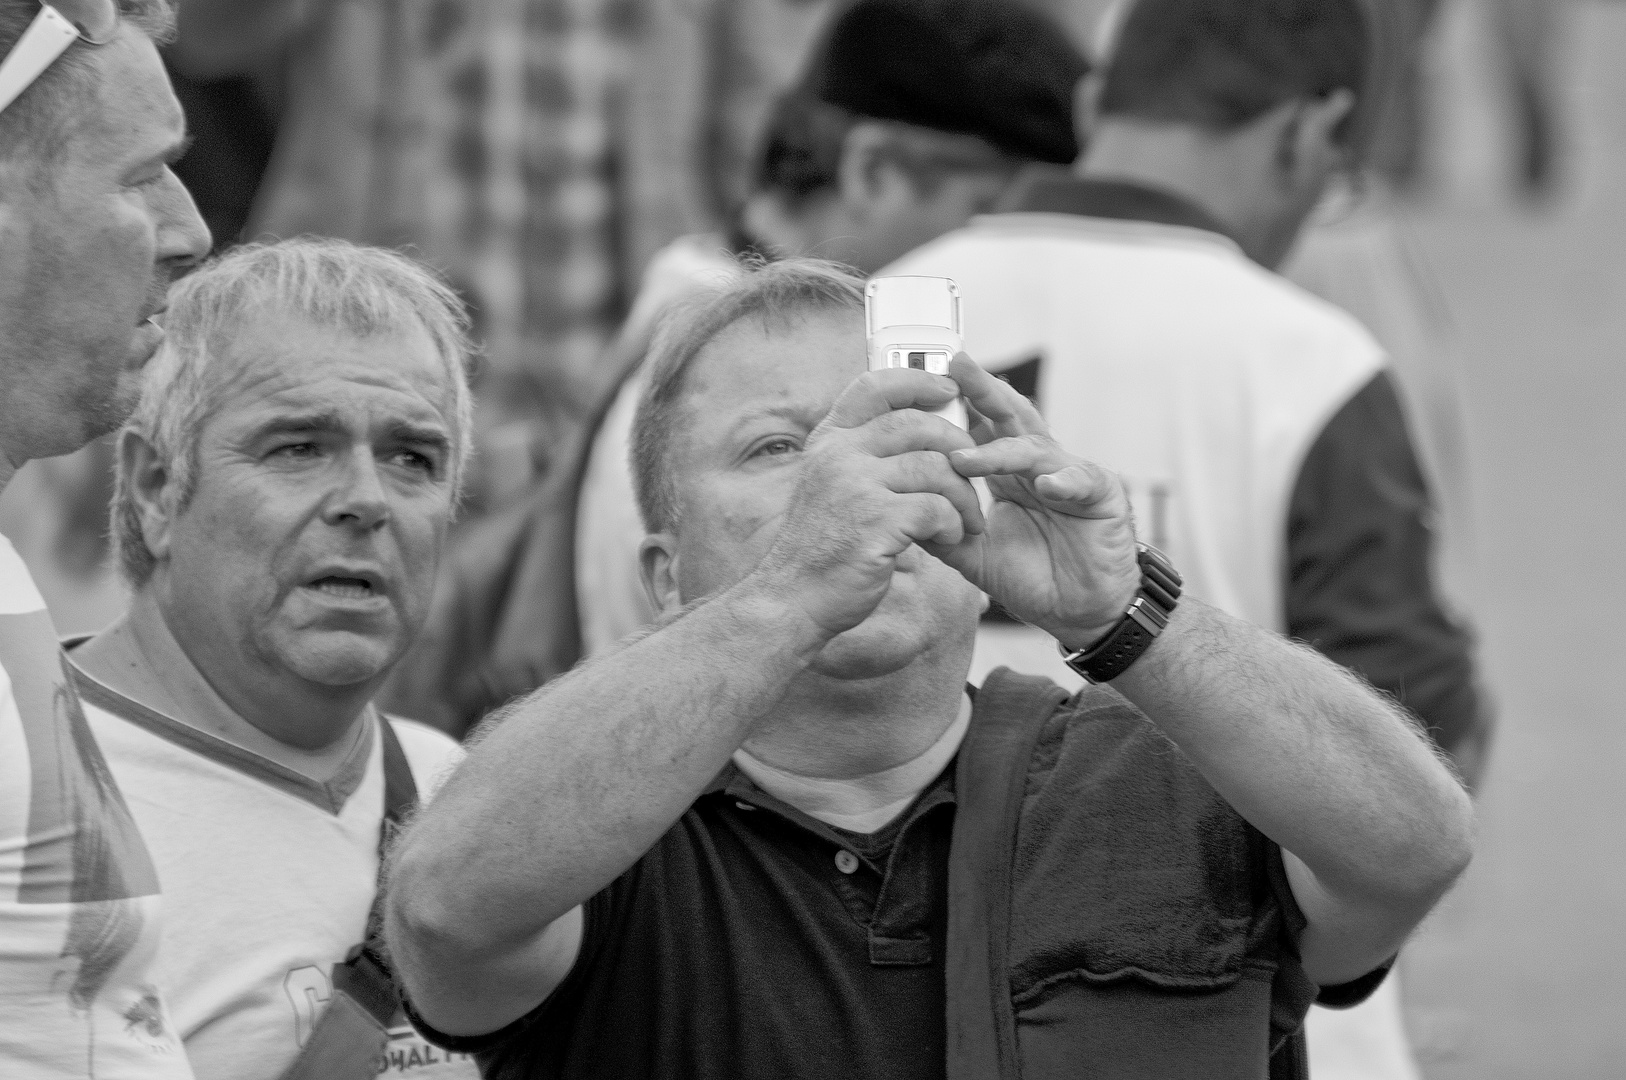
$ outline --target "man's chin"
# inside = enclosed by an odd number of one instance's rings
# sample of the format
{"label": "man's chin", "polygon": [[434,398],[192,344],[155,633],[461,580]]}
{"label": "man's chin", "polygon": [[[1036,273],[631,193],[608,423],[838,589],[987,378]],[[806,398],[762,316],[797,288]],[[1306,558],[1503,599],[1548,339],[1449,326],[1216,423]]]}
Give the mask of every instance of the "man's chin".
{"label": "man's chin", "polygon": [[812,670],[827,677],[845,680],[858,680],[880,678],[906,669],[932,651],[937,644],[918,623],[871,616],[870,620],[832,639],[820,652],[811,665]]}
{"label": "man's chin", "polygon": [[380,679],[396,660],[396,650],[388,644],[373,638],[347,633],[326,633],[311,641],[303,642],[288,654],[284,661],[292,671],[309,682],[338,690]]}
{"label": "man's chin", "polygon": [[841,635],[827,644],[810,665],[811,671],[828,678],[846,681],[854,681],[881,678],[905,669],[915,662],[924,651],[899,649],[895,646],[884,648],[870,647],[869,643],[846,640],[846,635]]}

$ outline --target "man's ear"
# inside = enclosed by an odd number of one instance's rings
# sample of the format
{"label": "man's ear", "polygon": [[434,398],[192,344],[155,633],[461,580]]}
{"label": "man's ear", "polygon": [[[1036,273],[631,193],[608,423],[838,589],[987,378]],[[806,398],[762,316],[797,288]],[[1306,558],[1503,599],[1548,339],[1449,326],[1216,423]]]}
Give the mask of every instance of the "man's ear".
{"label": "man's ear", "polygon": [[145,437],[133,430],[125,429],[118,434],[115,465],[121,491],[138,520],[144,544],[155,560],[161,563],[167,558],[178,497],[173,477],[166,465]]}
{"label": "man's ear", "polygon": [[1290,120],[1282,126],[1280,148],[1281,162],[1288,176],[1296,176],[1308,172],[1319,177],[1331,173],[1344,156],[1341,130],[1349,120],[1356,104],[1355,94],[1347,88],[1339,88],[1325,97],[1294,103]]}
{"label": "man's ear", "polygon": [[670,532],[648,534],[641,543],[639,553],[641,575],[648,596],[658,616],[671,616],[681,609],[684,603],[678,581],[678,555],[675,537]]}
{"label": "man's ear", "polygon": [[850,128],[844,140],[837,172],[841,197],[847,207],[866,208],[887,199],[896,183],[908,183],[893,159],[891,151],[891,135],[882,123],[861,120]]}

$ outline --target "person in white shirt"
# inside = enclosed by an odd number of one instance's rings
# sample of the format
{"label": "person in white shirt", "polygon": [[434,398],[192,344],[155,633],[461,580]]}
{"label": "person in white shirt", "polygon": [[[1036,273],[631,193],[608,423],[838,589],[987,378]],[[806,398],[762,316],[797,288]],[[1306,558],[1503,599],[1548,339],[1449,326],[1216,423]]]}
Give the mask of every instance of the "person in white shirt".
{"label": "person in white shirt", "polygon": [[[1275,274],[1334,176],[1359,160],[1375,119],[1383,35],[1377,7],[1355,0],[1308,0],[1266,7],[1239,0],[1138,0],[1125,17],[1103,78],[1079,93],[1090,146],[1069,177],[1037,179],[1012,201],[1011,212],[988,215],[899,261],[888,273],[951,276],[965,296],[966,348],[1033,396],[1061,439],[1126,475],[1145,535],[1185,569],[1190,590],[1233,614],[1307,642],[1407,705],[1472,783],[1482,770],[1491,725],[1476,679],[1471,636],[1445,604],[1434,577],[1432,500],[1383,349],[1354,319]],[[1336,1075],[1316,1034],[1332,1022],[1363,1028],[1335,1058],[1361,1077],[1414,1075],[1392,980],[1370,1003],[1333,1021],[1320,1009],[1310,1016],[1310,1052],[1318,1074]],[[1034,627],[1012,624],[984,628],[972,676],[999,666],[1065,676],[1054,642]]]}
{"label": "person in white shirt", "polygon": [[[302,1076],[475,1076],[473,1060],[431,1047],[412,1034],[383,980],[386,1007],[350,1042],[360,1073],[305,1063],[330,1043],[322,1029],[356,976],[346,957],[367,940],[389,819],[403,820],[416,796],[427,797],[460,754],[448,737],[411,721],[381,720],[370,698],[423,621],[466,461],[470,432],[464,312],[454,293],[402,254],[336,241],[298,240],[238,248],[180,283],[171,294],[165,346],[146,374],[140,405],[118,440],[114,522],[120,566],[134,593],[125,618],[69,651],[69,663],[96,734],[149,844],[173,914],[159,948],[157,974],[197,1076],[203,1080],[275,1080],[299,1062]],[[368,995],[348,989],[343,1001],[371,1005]]]}
{"label": "person in white shirt", "polygon": [[[184,143],[184,120],[153,43],[170,29],[171,11],[159,0],[64,4],[84,24],[77,29],[35,0],[0,0],[0,489],[28,461],[65,454],[116,427],[132,405],[135,381],[163,337],[155,321],[170,280],[208,252],[209,232],[169,165]],[[153,971],[162,915],[159,875],[63,672],[55,628],[28,570],[8,541],[0,537],[0,1077],[33,1080],[186,1080],[191,1074]]]}

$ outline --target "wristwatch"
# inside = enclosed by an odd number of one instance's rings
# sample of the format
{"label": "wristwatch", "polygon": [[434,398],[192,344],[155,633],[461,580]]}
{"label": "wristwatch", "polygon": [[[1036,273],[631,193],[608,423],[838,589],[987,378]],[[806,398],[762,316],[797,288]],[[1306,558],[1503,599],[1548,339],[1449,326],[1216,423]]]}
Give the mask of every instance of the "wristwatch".
{"label": "wristwatch", "polygon": [[1137,557],[1141,571],[1141,583],[1135,598],[1117,624],[1101,638],[1085,648],[1071,651],[1058,642],[1065,664],[1090,683],[1106,683],[1120,675],[1136,661],[1162,632],[1176,607],[1182,590],[1182,578],[1163,554],[1149,545],[1139,544]]}

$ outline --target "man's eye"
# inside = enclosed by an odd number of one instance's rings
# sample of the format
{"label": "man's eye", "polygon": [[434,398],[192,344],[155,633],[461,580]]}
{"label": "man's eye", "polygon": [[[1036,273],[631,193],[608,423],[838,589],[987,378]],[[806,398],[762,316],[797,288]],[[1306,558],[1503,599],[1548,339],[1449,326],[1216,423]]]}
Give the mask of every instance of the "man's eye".
{"label": "man's eye", "polygon": [[408,469],[428,475],[435,475],[437,468],[437,464],[435,460],[427,455],[416,451],[399,451],[391,457],[395,463]]}
{"label": "man's eye", "polygon": [[797,451],[799,447],[796,441],[787,437],[781,437],[768,440],[758,446],[751,456],[779,456]]}
{"label": "man's eye", "polygon": [[279,446],[272,450],[269,456],[287,461],[300,461],[309,460],[317,456],[321,451],[315,443],[303,442]]}

